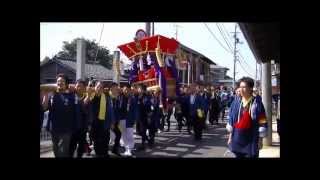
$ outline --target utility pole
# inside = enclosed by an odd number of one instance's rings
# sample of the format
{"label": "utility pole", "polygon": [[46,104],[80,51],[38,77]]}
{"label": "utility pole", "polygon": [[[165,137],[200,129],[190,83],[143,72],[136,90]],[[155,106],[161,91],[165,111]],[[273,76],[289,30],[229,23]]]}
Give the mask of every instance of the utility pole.
{"label": "utility pole", "polygon": [[151,23],[149,22],[150,23],[146,23],[146,30],[145,28],[147,36],[150,36],[151,33],[150,32]]}
{"label": "utility pole", "polygon": [[233,74],[233,87],[235,90],[235,79],[236,69],[237,53],[237,44],[240,43],[238,38],[237,37],[237,33],[240,33],[238,32],[237,31],[237,24],[235,24],[235,31],[231,33],[234,33],[234,37],[233,35],[235,41],[234,42],[234,67],[233,71],[234,69]]}
{"label": "utility pole", "polygon": [[118,83],[116,84],[120,85],[120,51],[114,51],[113,60],[113,73],[114,77],[113,78],[113,82]]}
{"label": "utility pole", "polygon": [[76,72],[76,79],[83,79],[85,74],[85,70],[86,54],[86,45],[84,40],[83,39],[79,39],[77,42],[77,53]]}
{"label": "utility pole", "polygon": [[152,22],[152,36],[154,36],[154,22]]}
{"label": "utility pole", "polygon": [[178,28],[182,27],[176,24],[174,24],[175,29],[176,31],[175,32],[176,40],[179,40],[177,39],[178,35]]}

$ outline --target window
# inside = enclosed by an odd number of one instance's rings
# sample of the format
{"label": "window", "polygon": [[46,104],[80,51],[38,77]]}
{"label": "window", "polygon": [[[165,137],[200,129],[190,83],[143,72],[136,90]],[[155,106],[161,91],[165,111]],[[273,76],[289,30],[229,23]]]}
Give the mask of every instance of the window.
{"label": "window", "polygon": [[182,82],[183,78],[183,71],[182,70],[178,70],[178,78],[179,82]]}
{"label": "window", "polygon": [[201,65],[201,69],[200,74],[204,74],[205,72],[205,64],[203,62]]}

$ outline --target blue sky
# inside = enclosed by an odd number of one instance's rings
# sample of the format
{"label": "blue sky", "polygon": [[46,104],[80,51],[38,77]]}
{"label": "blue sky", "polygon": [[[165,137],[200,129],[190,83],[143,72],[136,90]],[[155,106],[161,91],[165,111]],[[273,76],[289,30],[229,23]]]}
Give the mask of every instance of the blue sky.
{"label": "blue sky", "polygon": [[[117,48],[117,46],[128,42],[132,41],[137,29],[144,29],[146,23],[40,23],[40,61],[44,59],[45,56],[52,57],[62,49],[63,41],[72,41],[74,38],[81,37],[88,39],[99,41],[101,31],[104,24],[104,27],[100,43],[100,45],[107,47],[112,54]],[[228,50],[228,47],[221,34],[216,24],[218,24],[224,32],[228,33],[227,38],[231,45],[233,50],[234,41],[231,32],[233,32],[235,27],[235,23],[211,23],[212,22],[203,23],[198,22],[196,23],[155,23],[155,34],[160,34],[170,38],[172,37],[176,37],[176,24],[178,27],[178,41],[187,46],[201,53],[212,60],[219,65],[226,67],[230,69],[227,74],[231,77],[233,77],[233,53],[226,51],[207,29],[206,24],[212,32],[225,48]],[[255,79],[255,73],[256,61],[239,27],[236,29],[241,33],[238,33],[238,37],[242,44],[238,44],[238,49],[241,55],[240,60],[241,65],[237,61],[236,66],[236,80],[244,76],[250,76]],[[121,54],[121,59],[126,59],[124,55]],[[258,74],[258,80],[260,77],[258,72]]]}

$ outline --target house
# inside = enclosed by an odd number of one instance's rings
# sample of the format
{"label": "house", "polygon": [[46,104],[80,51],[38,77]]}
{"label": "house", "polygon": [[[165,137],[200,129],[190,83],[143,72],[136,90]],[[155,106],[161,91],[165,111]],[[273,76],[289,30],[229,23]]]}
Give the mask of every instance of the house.
{"label": "house", "polygon": [[224,79],[217,80],[219,81],[217,83],[220,85],[218,86],[223,86],[228,88],[229,89],[233,89],[233,78],[230,77],[226,75]]}
{"label": "house", "polygon": [[224,86],[229,87],[229,88],[233,86],[233,79],[231,77],[227,76],[227,72],[229,69],[225,67],[217,65],[210,65],[210,71],[213,77],[212,82],[214,86]]}
{"label": "house", "polygon": [[[60,73],[63,73],[67,75],[73,84],[76,80],[76,61],[72,59],[67,59],[56,57],[52,58],[54,59],[49,59],[43,60],[40,64],[40,84],[49,83],[55,83],[56,81],[56,75]],[[85,66],[85,80],[87,80],[92,77],[95,80],[101,80],[107,83],[111,83],[113,80],[114,75],[112,70],[105,67],[99,64],[93,62],[91,63],[86,63]],[[120,83],[121,85],[126,84],[128,84],[128,79],[126,75],[122,76],[120,76]]]}
{"label": "house", "polygon": [[[213,80],[213,74],[210,73],[210,65],[217,65],[213,61],[202,54],[180,43],[180,47],[183,53],[187,55],[187,58],[190,63],[190,73],[189,80],[190,84],[193,83],[198,83],[207,85],[211,85]],[[183,70],[179,70],[178,75],[179,78],[182,85],[188,84],[188,67],[187,67]]]}

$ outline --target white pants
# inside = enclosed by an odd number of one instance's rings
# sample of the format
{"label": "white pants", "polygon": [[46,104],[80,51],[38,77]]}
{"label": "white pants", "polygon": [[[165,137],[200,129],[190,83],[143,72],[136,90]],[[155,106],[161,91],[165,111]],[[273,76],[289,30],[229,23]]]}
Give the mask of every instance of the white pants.
{"label": "white pants", "polygon": [[110,144],[114,144],[115,136],[114,132],[110,129]]}
{"label": "white pants", "polygon": [[132,150],[134,147],[134,128],[126,128],[126,120],[120,120],[120,123],[119,123],[122,135],[121,139],[123,140],[124,145],[127,151],[128,150]]}
{"label": "white pants", "polygon": [[127,151],[128,150],[132,150],[134,147],[134,128],[126,128],[125,132],[124,130],[125,134],[124,132],[125,135],[122,137],[124,137],[123,141],[124,139],[124,145]]}
{"label": "white pants", "polygon": [[119,123],[119,128],[121,132],[121,137],[120,142],[121,146],[122,146],[126,145],[124,143],[125,132],[126,134],[125,130],[126,132],[126,120],[120,120]]}

